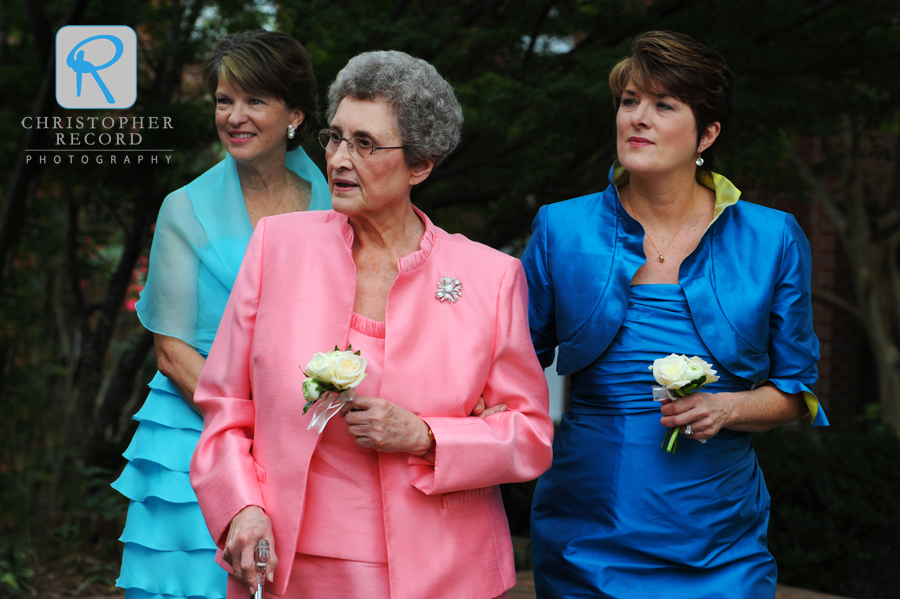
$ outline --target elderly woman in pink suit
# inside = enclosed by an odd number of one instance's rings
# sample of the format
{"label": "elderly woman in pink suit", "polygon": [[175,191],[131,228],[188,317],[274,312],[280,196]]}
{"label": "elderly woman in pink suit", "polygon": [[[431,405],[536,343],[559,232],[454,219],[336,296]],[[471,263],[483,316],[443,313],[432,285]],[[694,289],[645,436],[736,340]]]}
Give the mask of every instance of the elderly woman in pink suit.
{"label": "elderly woman in pink suit", "polygon": [[[349,61],[329,90],[329,127],[318,134],[326,155],[334,211],[263,218],[252,238],[194,398],[204,412],[204,427],[191,467],[192,482],[210,530],[220,548],[218,559],[230,572],[228,598],[243,597],[254,584],[253,549],[260,538],[271,543],[267,590],[280,597],[420,599],[431,597],[486,599],[505,596],[515,582],[511,540],[497,484],[533,479],[550,467],[553,426],[547,414],[547,386],[529,337],[526,284],[519,260],[438,228],[410,203],[409,194],[457,146],[463,115],[451,88],[428,63],[394,51],[364,53]],[[319,434],[307,428],[313,411],[303,415],[302,368],[315,353],[350,345],[368,359],[368,377],[358,386],[356,399]],[[469,417],[482,397],[490,412],[486,418]]]}

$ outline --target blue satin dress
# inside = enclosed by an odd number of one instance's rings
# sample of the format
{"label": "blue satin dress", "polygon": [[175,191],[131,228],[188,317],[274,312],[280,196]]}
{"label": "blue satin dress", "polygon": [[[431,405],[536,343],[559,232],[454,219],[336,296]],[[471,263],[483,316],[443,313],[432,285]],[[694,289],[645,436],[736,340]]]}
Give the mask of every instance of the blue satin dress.
{"label": "blue satin dress", "polygon": [[[124,456],[129,462],[112,486],[130,500],[125,529],[120,539],[124,544],[122,567],[116,585],[125,589],[125,599],[223,599],[226,595],[227,574],[214,560],[217,548],[208,530],[189,479],[190,461],[203,427],[203,419],[189,407],[174,384],[159,371],[149,384],[150,393],[135,418],[140,424]],[[150,258],[148,279],[136,309],[143,325],[153,332],[181,339],[205,357],[209,352],[253,229],[241,193],[236,164],[229,155],[222,162],[166,198],[157,221]],[[312,185],[311,210],[330,209],[330,194],[324,176],[300,147],[286,155],[286,166]]]}
{"label": "blue satin dress", "polygon": [[587,367],[572,373],[570,407],[555,436],[553,465],[537,484],[532,513],[532,537],[538,598],[642,598],[774,598],[777,569],[766,542],[770,498],[748,434],[724,430],[704,444],[682,436],[676,453],[670,454],[659,448],[666,430],[660,423],[660,405],[651,398],[653,360],[673,353],[699,356],[712,364],[721,379],[707,388],[712,392],[747,390],[747,381],[733,375],[717,362],[698,334],[681,285],[633,285],[623,323],[604,353]]}

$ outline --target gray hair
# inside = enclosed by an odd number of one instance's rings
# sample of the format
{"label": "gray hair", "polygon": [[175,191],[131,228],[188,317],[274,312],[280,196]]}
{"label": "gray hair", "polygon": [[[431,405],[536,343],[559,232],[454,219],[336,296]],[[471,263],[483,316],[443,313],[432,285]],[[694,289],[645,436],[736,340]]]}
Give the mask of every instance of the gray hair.
{"label": "gray hair", "polygon": [[449,83],[443,79],[434,67],[427,62],[398,51],[374,51],[358,54],[340,71],[328,91],[327,121],[332,122],[341,100],[347,96],[360,100],[384,99],[392,108],[407,164],[412,167],[429,158],[437,165],[453,151],[460,140],[463,117],[461,108]]}

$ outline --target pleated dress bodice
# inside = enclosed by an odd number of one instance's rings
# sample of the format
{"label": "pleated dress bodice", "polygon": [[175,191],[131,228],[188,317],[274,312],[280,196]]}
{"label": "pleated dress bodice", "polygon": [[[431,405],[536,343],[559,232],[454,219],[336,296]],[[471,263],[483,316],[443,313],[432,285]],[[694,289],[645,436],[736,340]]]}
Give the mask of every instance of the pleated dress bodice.
{"label": "pleated dress bodice", "polygon": [[[311,459],[306,488],[306,506],[296,551],[301,554],[372,563],[387,563],[387,553],[379,460],[377,451],[359,446],[343,420],[335,415],[327,425]],[[381,379],[384,358],[385,324],[353,313],[349,334],[349,344],[367,360],[366,377],[356,389],[357,394],[372,397],[380,397]]]}

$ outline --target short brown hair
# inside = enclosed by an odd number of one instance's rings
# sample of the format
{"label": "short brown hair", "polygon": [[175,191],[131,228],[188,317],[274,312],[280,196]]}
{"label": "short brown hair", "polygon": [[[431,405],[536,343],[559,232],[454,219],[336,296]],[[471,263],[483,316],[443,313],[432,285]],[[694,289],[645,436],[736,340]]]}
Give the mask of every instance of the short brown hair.
{"label": "short brown hair", "polygon": [[716,147],[732,118],[734,101],[734,79],[732,73],[720,55],[686,35],[669,31],[651,31],[640,35],[634,40],[630,54],[617,63],[610,72],[609,83],[616,108],[620,105],[624,91],[629,81],[643,91],[656,94],[665,93],[689,105],[694,113],[698,142],[709,125],[718,121],[721,127],[720,137],[702,153],[705,169],[711,169],[714,161]]}
{"label": "short brown hair", "polygon": [[309,55],[301,43],[283,32],[258,30],[236,33],[221,39],[205,60],[202,69],[202,81],[208,92],[214,96],[221,76],[230,84],[247,92],[269,95],[280,98],[291,109],[301,109],[304,114],[304,119],[293,139],[287,139],[287,150],[294,150],[316,129],[317,103],[317,87]]}

